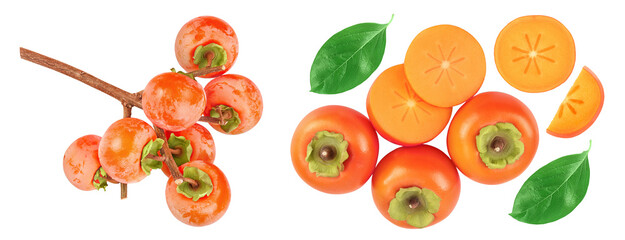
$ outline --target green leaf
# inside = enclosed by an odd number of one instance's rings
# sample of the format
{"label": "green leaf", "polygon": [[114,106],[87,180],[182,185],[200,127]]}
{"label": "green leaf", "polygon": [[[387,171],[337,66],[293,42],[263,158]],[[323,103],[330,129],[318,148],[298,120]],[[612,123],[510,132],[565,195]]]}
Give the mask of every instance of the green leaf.
{"label": "green leaf", "polygon": [[536,171],[523,185],[516,196],[511,216],[519,221],[532,224],[542,224],[555,221],[564,217],[574,210],[583,199],[588,189],[590,172],[588,157],[589,149],[579,154],[568,155],[555,160]]}
{"label": "green leaf", "polygon": [[369,23],[363,23],[354,25],[344,29],[330,37],[324,44],[318,52],[311,67],[310,77],[311,91],[316,93],[325,94],[332,94],[341,93],[351,89],[357,86],[363,82],[377,69],[380,64],[385,51],[386,39],[386,30],[391,21],[385,24]]}

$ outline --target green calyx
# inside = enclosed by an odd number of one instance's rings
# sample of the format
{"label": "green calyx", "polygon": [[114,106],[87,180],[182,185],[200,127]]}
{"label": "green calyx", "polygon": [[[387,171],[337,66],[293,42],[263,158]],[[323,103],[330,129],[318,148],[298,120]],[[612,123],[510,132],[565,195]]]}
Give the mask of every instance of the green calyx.
{"label": "green calyx", "polygon": [[159,169],[163,167],[163,163],[150,157],[153,156],[158,156],[158,153],[161,149],[165,141],[157,137],[157,139],[149,141],[144,147],[142,152],[141,165],[142,170],[148,175],[150,174],[152,169]]}
{"label": "green calyx", "polygon": [[231,107],[224,105],[219,105],[212,108],[209,115],[214,118],[223,119],[223,124],[220,124],[221,129],[227,133],[229,133],[235,129],[240,125],[241,121],[238,113]]}
{"label": "green calyx", "polygon": [[172,155],[177,166],[181,166],[181,165],[190,161],[190,157],[192,153],[192,147],[189,140],[182,136],[179,137],[172,133],[168,139],[168,145],[170,149],[180,149],[180,153]]}
{"label": "green calyx", "polygon": [[317,132],[307,147],[307,154],[305,159],[309,164],[309,171],[315,173],[319,177],[338,177],[340,173],[344,168],[343,162],[347,160],[349,156],[347,150],[348,146],[348,142],[344,140],[343,134],[338,133],[334,133],[326,131]]}
{"label": "green calyx", "polygon": [[201,69],[208,67],[217,67],[225,65],[227,61],[227,54],[223,47],[215,43],[211,43],[204,46],[198,46],[194,53],[194,59],[193,63],[197,65]]}
{"label": "green calyx", "polygon": [[522,136],[521,132],[511,123],[503,122],[502,122],[486,126],[480,129],[479,135],[476,136],[476,144],[480,157],[489,169],[501,169],[514,162],[520,158],[524,151],[524,144],[520,139]]}
{"label": "green calyx", "polygon": [[212,181],[209,175],[201,170],[195,167],[185,167],[183,170],[183,177],[188,178],[195,180],[198,184],[195,188],[188,182],[184,182],[180,184],[176,187],[177,192],[195,201],[205,196],[209,196],[213,189]]}
{"label": "green calyx", "polygon": [[103,168],[101,167],[95,172],[92,183],[95,188],[99,191],[100,189],[104,189],[102,190],[106,191],[106,187],[108,186],[107,181],[107,175]]}
{"label": "green calyx", "polygon": [[395,196],[390,202],[388,212],[391,218],[400,221],[405,221],[410,225],[419,228],[427,227],[435,218],[434,213],[439,211],[441,199],[431,190],[426,188],[412,187],[407,188],[400,188],[397,192]]}
{"label": "green calyx", "polygon": [[195,78],[195,76],[193,74],[181,71],[176,71],[175,68],[172,68],[170,69],[171,71],[172,72],[184,75],[192,79],[198,81]]}

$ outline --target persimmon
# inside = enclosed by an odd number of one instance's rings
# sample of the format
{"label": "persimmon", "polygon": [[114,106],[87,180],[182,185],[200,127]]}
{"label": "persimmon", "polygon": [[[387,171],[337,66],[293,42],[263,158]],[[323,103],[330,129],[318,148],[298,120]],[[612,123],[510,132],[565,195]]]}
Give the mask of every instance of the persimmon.
{"label": "persimmon", "polygon": [[101,137],[96,135],[86,135],[77,139],[69,146],[64,155],[63,160],[63,168],[65,175],[72,185],[81,190],[88,191],[107,187],[107,182],[105,178],[106,174],[101,168],[101,167],[98,155],[98,150]]}
{"label": "persimmon", "polygon": [[392,67],[382,72],[372,85],[369,91],[366,103],[368,115],[374,127],[381,136],[393,143],[405,146],[416,145],[429,141],[438,135],[445,128],[451,117],[452,107],[437,107],[423,101],[413,90],[405,76],[404,69],[404,65],[400,64]]}
{"label": "persimmon", "polygon": [[579,135],[591,126],[597,118],[602,108],[604,100],[604,91],[601,83],[599,79],[588,67],[584,67],[562,103],[560,105],[557,112],[547,130],[547,133],[557,137],[569,138]]}
{"label": "persimmon", "polygon": [[496,66],[503,79],[516,89],[526,92],[544,92],[552,89],[562,84],[570,75],[573,69],[576,57],[575,44],[572,35],[564,25],[552,17],[539,15],[531,15],[517,18],[505,26],[498,35],[495,45],[494,53]]}
{"label": "persimmon", "polygon": [[138,182],[145,178],[147,175],[143,168],[141,163],[144,147],[151,141],[156,139],[156,134],[153,128],[147,123],[142,120],[135,118],[123,118],[111,124],[102,137],[99,147],[98,154],[102,167],[109,176],[121,183],[133,183]]}
{"label": "persimmon", "polygon": [[[176,162],[178,166],[190,161],[203,161],[207,163],[213,163],[215,159],[215,145],[213,137],[207,129],[199,124],[197,123],[189,128],[178,132],[173,132],[165,131],[165,135],[169,138],[174,137],[184,137],[180,141],[188,141],[191,150],[188,158],[184,163],[178,164],[179,161]],[[179,144],[175,143],[168,146],[172,149],[180,148],[179,153],[173,155],[174,159],[178,160],[178,155],[187,154],[187,152],[181,150],[186,146],[183,144]],[[165,165],[163,165],[162,170],[167,177],[171,176],[169,168]]]}
{"label": "persimmon", "polygon": [[461,28],[451,25],[437,25],[424,30],[415,37],[409,47],[405,58],[404,67],[407,79],[418,96],[428,103],[440,107],[451,107],[462,103],[477,93],[484,80],[486,71],[486,65],[484,53],[480,44],[472,35]]}
{"label": "persimmon", "polygon": [[355,110],[343,106],[332,105],[317,108],[304,117],[295,130],[291,144],[291,157],[293,166],[302,180],[315,189],[326,193],[339,194],[351,192],[361,187],[370,177],[374,169],[378,155],[379,144],[376,132],[367,117]]}
{"label": "persimmon", "polygon": [[204,111],[204,115],[216,118],[224,118],[223,123],[216,124],[210,123],[211,127],[222,133],[233,135],[244,133],[252,129],[259,121],[262,115],[263,109],[263,100],[259,89],[251,80],[243,76],[235,74],[226,74],[211,80],[204,88],[207,100],[206,107]]}
{"label": "persimmon", "polygon": [[194,71],[202,68],[224,66],[224,70],[204,75],[199,77],[206,78],[210,78],[222,75],[228,71],[234,63],[238,55],[238,39],[236,34],[232,27],[226,22],[219,18],[211,16],[201,16],[193,19],[183,25],[176,36],[175,45],[175,54],[178,62],[183,69],[188,72]]}
{"label": "persimmon", "polygon": [[181,131],[190,127],[200,119],[205,108],[206,104],[206,98],[202,87],[198,82],[183,74],[170,72],[157,75],[149,81],[143,92],[142,99],[142,106],[145,114],[148,119],[157,126],[170,131]]}
{"label": "persimmon", "polygon": [[457,111],[450,124],[448,131],[447,142],[448,152],[452,160],[463,174],[474,181],[486,184],[498,184],[506,182],[520,175],[530,164],[537,150],[539,138],[537,123],[530,109],[519,100],[512,96],[501,92],[485,92],[475,96],[468,101]]}
{"label": "persimmon", "polygon": [[165,193],[168,207],[175,218],[184,223],[193,226],[205,226],[213,223],[220,219],[225,213],[228,208],[231,197],[231,193],[228,181],[225,175],[219,168],[212,164],[201,161],[193,161],[184,164],[179,167],[184,177],[194,179],[198,184],[197,188],[192,186],[187,182],[176,185],[173,178],[171,176],[167,183]]}
{"label": "persimmon", "polygon": [[422,228],[436,224],[449,216],[455,207],[460,195],[461,185],[458,172],[452,161],[441,151],[434,147],[425,145],[410,147],[400,147],[387,154],[378,164],[373,174],[371,186],[373,198],[376,206],[382,215],[393,224],[406,228]]}

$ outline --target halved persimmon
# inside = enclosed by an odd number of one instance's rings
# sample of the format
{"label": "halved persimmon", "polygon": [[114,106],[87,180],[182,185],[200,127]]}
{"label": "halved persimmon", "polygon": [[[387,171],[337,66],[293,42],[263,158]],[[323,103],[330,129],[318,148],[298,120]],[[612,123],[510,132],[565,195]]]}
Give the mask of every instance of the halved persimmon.
{"label": "halved persimmon", "polygon": [[496,66],[502,77],[513,87],[524,92],[544,92],[552,89],[562,84],[570,75],[573,69],[575,61],[575,45],[572,36],[565,26],[557,20],[551,17],[539,15],[532,15],[517,18],[505,26],[498,36],[495,45],[494,53]]}
{"label": "halved persimmon", "polygon": [[399,145],[408,146],[416,145],[427,142],[437,136],[445,127],[451,118],[452,107],[437,107],[423,101],[414,91],[406,78],[404,71],[404,65],[400,64],[389,68],[380,74],[371,87],[368,94],[366,103],[368,115],[374,127],[380,135],[391,142]]}
{"label": "halved persimmon", "polygon": [[568,138],[576,136],[582,133],[592,125],[598,116],[602,108],[604,100],[604,91],[601,83],[597,77],[588,67],[584,67],[574,84],[561,104],[549,127],[547,129],[547,133],[557,137]]}
{"label": "halved persimmon", "polygon": [[484,52],[477,40],[470,34],[461,28],[451,25],[437,25],[424,30],[415,37],[408,49],[404,63],[406,76],[417,95],[430,104],[440,107],[450,107],[461,104],[477,93],[484,80],[486,69]]}

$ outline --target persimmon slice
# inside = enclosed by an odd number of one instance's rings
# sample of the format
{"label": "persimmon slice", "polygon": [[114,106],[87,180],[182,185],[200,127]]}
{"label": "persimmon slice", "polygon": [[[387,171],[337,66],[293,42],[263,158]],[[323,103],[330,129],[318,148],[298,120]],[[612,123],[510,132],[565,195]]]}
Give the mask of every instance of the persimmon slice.
{"label": "persimmon slice", "polygon": [[451,118],[452,108],[448,107],[443,108],[434,106],[423,101],[413,90],[405,76],[404,69],[404,65],[400,64],[392,67],[382,72],[372,85],[369,91],[367,99],[367,112],[374,127],[382,137],[396,144],[406,146],[416,145],[427,142],[437,136],[445,127]]}
{"label": "persimmon slice", "polygon": [[562,84],[570,75],[573,69],[576,57],[574,40],[567,28],[557,20],[551,17],[539,15],[532,15],[517,18],[505,26],[498,36],[495,45],[494,53],[496,66],[503,79],[516,89],[526,92],[544,92],[552,89]]}
{"label": "persimmon slice", "polygon": [[415,37],[408,49],[404,63],[406,76],[417,95],[430,104],[440,107],[451,107],[462,103],[477,93],[484,80],[486,69],[484,52],[477,40],[470,34],[461,28],[450,25],[437,25],[424,30]]}
{"label": "persimmon slice", "polygon": [[588,67],[584,67],[574,84],[561,104],[549,127],[547,128],[547,132],[552,135],[557,137],[568,138],[576,136],[582,133],[592,125],[598,116],[602,108],[604,100],[604,91],[601,82],[597,77]]}

